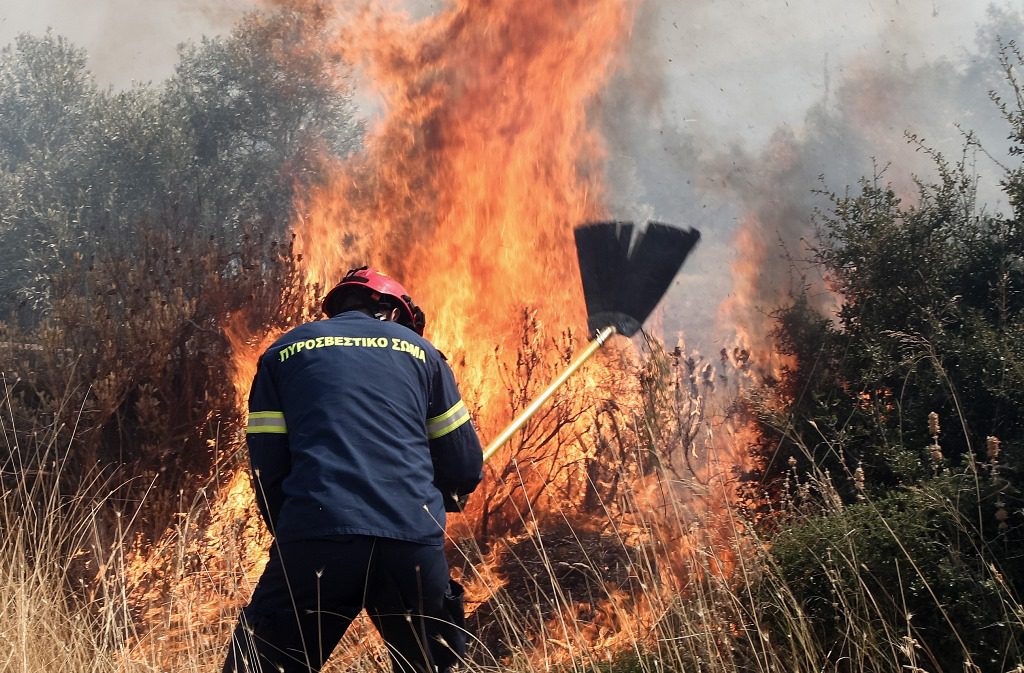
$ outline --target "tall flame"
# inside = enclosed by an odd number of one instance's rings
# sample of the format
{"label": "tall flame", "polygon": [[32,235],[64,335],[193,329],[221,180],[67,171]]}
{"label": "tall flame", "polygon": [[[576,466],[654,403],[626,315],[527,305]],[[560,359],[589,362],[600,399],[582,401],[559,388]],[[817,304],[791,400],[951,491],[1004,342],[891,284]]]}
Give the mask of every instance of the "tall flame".
{"label": "tall flame", "polygon": [[[494,350],[514,343],[521,306],[536,307],[541,321],[560,328],[585,324],[571,231],[575,224],[604,215],[602,176],[603,142],[588,120],[587,110],[609,77],[630,25],[632,3],[622,0],[502,0],[496,1],[460,0],[439,14],[415,23],[399,13],[364,8],[347,16],[337,44],[340,52],[365,69],[384,103],[385,117],[369,132],[364,152],[351,161],[332,167],[321,188],[308,195],[295,228],[309,281],[328,287],[350,266],[368,262],[399,278],[428,313],[427,335],[457,363],[480,369]],[[483,385],[478,405],[487,406],[492,391]]]}
{"label": "tall flame", "polygon": [[[603,204],[604,145],[588,114],[622,54],[638,0],[455,0],[444,11],[420,21],[369,5],[342,14],[335,50],[362,67],[380,95],[385,113],[368,134],[362,151],[347,161],[326,165],[319,186],[301,196],[293,229],[306,283],[327,290],[351,266],[368,263],[398,278],[428,314],[427,336],[452,358],[485,439],[494,434],[510,412],[506,387],[486,371],[499,363],[514,371],[522,349],[547,357],[537,376],[562,363],[571,349],[571,338],[550,346],[539,337],[538,324],[555,333],[586,324],[571,229],[578,223],[607,216]],[[580,431],[541,433],[538,442],[556,444],[554,466],[541,478],[565,480],[559,493],[585,500],[593,465],[600,465],[601,424],[592,420],[588,449]],[[236,353],[234,377],[241,402],[245,397],[258,354],[274,335],[253,334],[243,315],[226,328]],[[667,451],[692,449],[692,426],[716,381],[710,363],[686,386],[664,384],[675,397],[694,389],[689,404],[673,407],[688,431],[664,434],[689,438],[685,444],[660,447]],[[217,533],[252,514],[251,494],[237,477],[219,497],[206,547],[212,549]],[[590,386],[576,378],[565,395],[585,398],[591,387],[606,390],[601,414],[618,414],[617,401],[640,408],[634,381],[613,381],[612,367]],[[681,509],[646,466],[638,477],[635,512],[664,512],[668,522]],[[708,463],[698,476],[707,484],[706,494],[687,494],[696,513],[717,508],[733,491],[706,471],[725,475],[728,468]],[[526,473],[541,460],[488,481],[487,488],[507,488],[504,497],[530,499]],[[245,537],[242,585],[255,580],[266,539]],[[661,532],[664,548],[684,551],[694,545],[697,531]],[[485,601],[500,583],[483,570],[479,582],[467,581],[467,589]],[[631,424],[620,429],[612,418],[606,433],[651,433]],[[681,578],[696,572],[685,563],[664,565]],[[712,571],[728,574],[732,561],[727,550]],[[620,647],[611,636],[588,634],[608,647]],[[279,0],[319,7],[322,0]],[[523,325],[524,308],[531,309],[529,330]],[[576,464],[573,478],[561,467]],[[231,601],[245,600],[244,586]],[[648,446],[646,434],[634,444]]]}

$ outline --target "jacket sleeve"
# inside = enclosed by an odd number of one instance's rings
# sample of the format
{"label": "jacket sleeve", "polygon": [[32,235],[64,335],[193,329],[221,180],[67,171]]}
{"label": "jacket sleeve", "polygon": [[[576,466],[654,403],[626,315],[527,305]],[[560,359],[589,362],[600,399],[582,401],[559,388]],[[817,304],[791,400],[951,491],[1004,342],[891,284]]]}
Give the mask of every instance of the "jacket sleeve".
{"label": "jacket sleeve", "polygon": [[460,501],[477,487],[482,478],[482,448],[467,407],[461,398],[452,371],[445,361],[438,359],[428,409],[427,430],[434,469],[434,484],[443,494],[448,511],[458,511],[461,507]]}
{"label": "jacket sleeve", "polygon": [[284,414],[270,373],[266,367],[264,357],[260,361],[249,397],[249,411],[246,435],[252,473],[252,481],[258,507],[269,530],[274,535],[276,521],[284,499],[282,483],[290,470],[290,458],[287,429]]}

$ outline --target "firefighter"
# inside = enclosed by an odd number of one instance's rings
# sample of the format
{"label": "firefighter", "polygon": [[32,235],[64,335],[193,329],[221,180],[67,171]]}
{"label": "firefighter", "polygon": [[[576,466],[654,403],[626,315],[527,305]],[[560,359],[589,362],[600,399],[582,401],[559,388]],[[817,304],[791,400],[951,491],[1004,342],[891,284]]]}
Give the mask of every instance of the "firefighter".
{"label": "firefighter", "polygon": [[274,538],[268,563],[233,633],[224,673],[319,671],[351,622],[364,609],[386,643],[395,673],[424,673],[448,669],[457,658],[449,648],[460,634],[456,631],[437,638],[439,628],[461,617],[457,583],[451,583],[443,546],[446,511],[457,511],[482,478],[481,445],[445,358],[422,335],[426,318],[397,281],[366,266],[351,271],[324,298],[322,308],[328,319],[303,324],[282,336],[261,356],[250,394],[247,439],[257,505]]}

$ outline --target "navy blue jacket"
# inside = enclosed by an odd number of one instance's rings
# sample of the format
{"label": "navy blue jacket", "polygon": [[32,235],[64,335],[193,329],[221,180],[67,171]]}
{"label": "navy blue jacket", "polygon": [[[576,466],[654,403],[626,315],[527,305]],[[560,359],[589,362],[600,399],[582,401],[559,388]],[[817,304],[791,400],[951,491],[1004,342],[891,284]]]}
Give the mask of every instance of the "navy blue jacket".
{"label": "navy blue jacket", "polygon": [[282,336],[261,357],[250,395],[247,439],[257,501],[269,529],[282,541],[357,534],[434,544],[442,543],[446,515],[441,492],[463,495],[473,491],[481,479],[482,457],[481,445],[445,358],[425,339],[398,323],[377,320],[361,312],[349,310],[330,319],[303,324]]}

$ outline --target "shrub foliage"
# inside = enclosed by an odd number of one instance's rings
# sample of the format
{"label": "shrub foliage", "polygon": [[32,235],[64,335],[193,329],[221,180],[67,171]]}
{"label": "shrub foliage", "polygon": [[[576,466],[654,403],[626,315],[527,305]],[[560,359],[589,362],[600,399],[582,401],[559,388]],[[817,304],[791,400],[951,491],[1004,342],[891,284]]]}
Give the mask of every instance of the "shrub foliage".
{"label": "shrub foliage", "polygon": [[[989,213],[975,202],[975,182],[964,161],[952,163],[933,152],[938,178],[932,183],[920,182],[916,203],[907,204],[878,176],[864,181],[853,195],[831,195],[832,208],[820,216],[815,259],[843,303],[834,320],[816,313],[804,296],[777,312],[776,333],[781,348],[801,363],[751,399],[763,436],[757,448],[758,467],[748,478],[754,489],[773,492],[775,502],[818,502],[821,514],[798,518],[783,513],[763,518],[776,533],[774,556],[801,607],[815,621],[826,643],[835,643],[834,661],[849,656],[850,615],[866,615],[883,632],[909,638],[930,670],[961,670],[961,660],[990,671],[1003,671],[1021,656],[1021,621],[1005,605],[1024,585],[1020,479],[1024,461],[1024,169],[1007,168],[1002,184],[1012,211],[1005,215]],[[1012,91],[1010,104],[992,94],[1010,127],[1011,157],[1024,152],[1024,96],[1016,77],[1024,61],[1011,44],[1002,52],[1006,78]],[[853,595],[871,596],[874,605],[851,607],[845,603]]]}
{"label": "shrub foliage", "polygon": [[[59,432],[69,467],[64,478],[119,484],[119,509],[133,512],[142,493],[148,493],[143,529],[159,532],[177,507],[181,491],[195,490],[210,476],[221,438],[230,438],[238,423],[233,387],[227,373],[232,352],[224,330],[232,316],[244,309],[249,321],[268,330],[299,318],[305,302],[288,231],[295,214],[295,193],[316,181],[318,161],[347,154],[358,146],[360,130],[354,119],[345,66],[326,47],[328,17],[283,10],[246,17],[229,36],[182,47],[176,71],[166,82],[115,92],[98,88],[87,70],[85,54],[59,36],[22,36],[3,50],[0,71],[0,312],[4,319],[0,362],[12,405],[7,429],[26,436],[45,431]],[[0,463],[24,462],[32,457],[3,455]]]}

